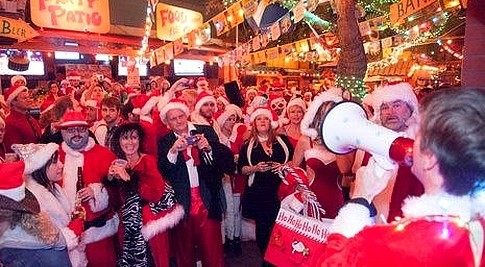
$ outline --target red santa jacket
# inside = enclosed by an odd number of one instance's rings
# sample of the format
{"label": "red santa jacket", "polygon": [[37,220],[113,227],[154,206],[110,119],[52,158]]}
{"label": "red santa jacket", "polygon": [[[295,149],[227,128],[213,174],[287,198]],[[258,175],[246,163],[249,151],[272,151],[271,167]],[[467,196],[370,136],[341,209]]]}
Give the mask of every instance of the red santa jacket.
{"label": "red santa jacket", "polygon": [[4,142],[7,152],[12,152],[11,147],[12,144],[19,144],[38,143],[41,135],[41,130],[39,126],[37,121],[32,117],[27,117],[27,115],[12,109],[10,114],[6,117],[5,122],[5,131]]}
{"label": "red santa jacket", "polygon": [[[427,266],[431,267],[456,266],[485,266],[483,254],[483,244],[478,241],[483,240],[485,221],[481,215],[484,209],[483,203],[478,205],[467,196],[460,197],[445,195],[427,195],[407,199],[403,209],[405,218],[391,224],[366,227],[359,231],[359,224],[369,220],[363,217],[369,214],[365,207],[358,204],[349,204],[341,209],[331,229],[334,233],[328,237],[325,252],[322,256],[317,266],[371,266],[375,267],[384,266]],[[354,237],[352,231],[358,232]]]}
{"label": "red santa jacket", "polygon": [[85,230],[85,243],[89,243],[97,241],[109,236],[114,235],[117,231],[119,221],[112,208],[110,201],[110,195],[115,195],[103,185],[103,180],[107,175],[109,166],[116,157],[110,150],[95,143],[90,137],[86,148],[82,151],[75,151],[70,148],[63,142],[59,149],[60,160],[64,163],[62,186],[66,192],[67,198],[71,204],[70,211],[74,210],[74,205],[76,197],[76,187],[78,171],[78,167],[82,167],[82,177],[85,186],[92,188],[95,198],[81,204],[86,209],[86,222],[102,222],[101,226],[93,227]]}

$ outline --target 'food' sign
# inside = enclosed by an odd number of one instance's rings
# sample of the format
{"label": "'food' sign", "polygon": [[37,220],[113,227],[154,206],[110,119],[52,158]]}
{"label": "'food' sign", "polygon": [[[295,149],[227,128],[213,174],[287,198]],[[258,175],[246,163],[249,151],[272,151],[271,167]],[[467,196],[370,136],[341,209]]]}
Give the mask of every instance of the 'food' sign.
{"label": "'food' sign", "polygon": [[157,37],[162,40],[169,41],[173,41],[181,37],[202,25],[203,19],[202,15],[198,12],[161,3],[158,3],[156,10],[156,19]]}
{"label": "'food' sign", "polygon": [[67,30],[91,32],[96,33],[108,33],[110,29],[109,0],[31,0],[30,3],[32,20],[36,25],[41,27]]}

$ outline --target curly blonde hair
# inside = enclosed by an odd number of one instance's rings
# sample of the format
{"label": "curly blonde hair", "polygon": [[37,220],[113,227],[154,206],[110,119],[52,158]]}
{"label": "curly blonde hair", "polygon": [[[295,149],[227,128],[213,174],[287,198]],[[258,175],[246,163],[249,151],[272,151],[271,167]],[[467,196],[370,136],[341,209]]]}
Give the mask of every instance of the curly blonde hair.
{"label": "curly blonde hair", "polygon": [[19,226],[28,233],[36,237],[43,242],[48,245],[52,246],[56,244],[59,240],[60,236],[60,232],[58,228],[52,223],[48,214],[41,212],[38,214],[34,214],[3,209],[0,209],[0,221],[8,221],[12,229],[18,225]]}

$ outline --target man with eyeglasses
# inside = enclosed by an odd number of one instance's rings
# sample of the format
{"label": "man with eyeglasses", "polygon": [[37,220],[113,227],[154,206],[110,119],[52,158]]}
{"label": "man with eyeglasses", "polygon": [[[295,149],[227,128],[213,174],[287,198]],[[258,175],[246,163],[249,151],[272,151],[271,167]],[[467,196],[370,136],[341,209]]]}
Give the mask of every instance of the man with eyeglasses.
{"label": "man with eyeglasses", "polygon": [[[419,124],[419,120],[418,101],[411,84],[402,82],[401,83],[389,84],[376,89],[372,94],[372,104],[374,111],[373,121],[387,128],[400,133],[406,137],[415,138]],[[377,210],[378,222],[390,222],[394,221],[396,217],[402,217],[403,214],[401,209],[404,199],[409,196],[419,196],[423,194],[424,190],[422,185],[416,177],[411,171],[410,167],[400,166],[396,174],[390,181],[385,189],[373,200]],[[363,159],[362,165],[367,165],[370,155],[366,154]],[[354,170],[356,170],[358,165],[354,163]],[[356,160],[360,162],[361,158]]]}
{"label": "man with eyeglasses", "polygon": [[59,149],[59,158],[64,165],[62,185],[69,199],[69,208],[72,213],[80,208],[78,202],[85,212],[84,230],[80,241],[86,244],[85,250],[89,266],[116,266],[117,257],[116,250],[116,237],[119,221],[118,217],[111,207],[112,202],[107,189],[103,184],[103,180],[108,173],[109,166],[116,157],[109,149],[95,143],[94,139],[89,136],[89,124],[81,112],[68,111],[63,116],[60,123],[56,127],[61,131],[63,142]]}

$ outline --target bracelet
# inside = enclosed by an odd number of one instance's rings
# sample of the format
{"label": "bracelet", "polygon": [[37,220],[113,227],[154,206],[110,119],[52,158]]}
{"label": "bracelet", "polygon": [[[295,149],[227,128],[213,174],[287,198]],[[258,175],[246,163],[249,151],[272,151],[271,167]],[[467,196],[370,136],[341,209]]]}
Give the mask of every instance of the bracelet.
{"label": "bracelet", "polygon": [[375,217],[377,215],[377,211],[374,204],[373,203],[369,203],[365,198],[359,197],[358,198],[354,198],[350,199],[347,203],[353,203],[361,205],[365,207],[369,210],[370,214],[369,216],[371,217]]}

